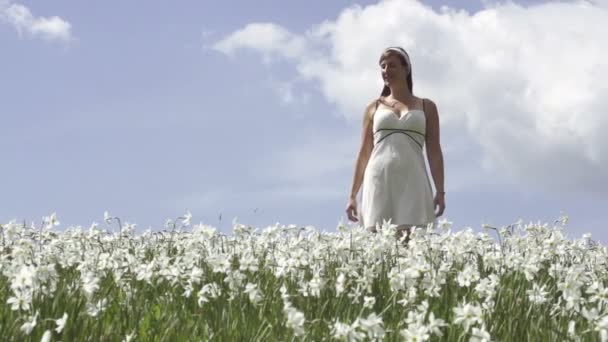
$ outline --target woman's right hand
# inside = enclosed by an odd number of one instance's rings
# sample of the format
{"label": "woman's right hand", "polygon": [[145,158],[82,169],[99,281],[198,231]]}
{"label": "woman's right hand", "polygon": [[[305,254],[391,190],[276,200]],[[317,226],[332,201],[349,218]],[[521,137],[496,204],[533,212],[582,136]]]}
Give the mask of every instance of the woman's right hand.
{"label": "woman's right hand", "polygon": [[357,203],[356,199],[355,198],[351,198],[348,202],[346,209],[346,212],[349,220],[353,222],[358,222]]}

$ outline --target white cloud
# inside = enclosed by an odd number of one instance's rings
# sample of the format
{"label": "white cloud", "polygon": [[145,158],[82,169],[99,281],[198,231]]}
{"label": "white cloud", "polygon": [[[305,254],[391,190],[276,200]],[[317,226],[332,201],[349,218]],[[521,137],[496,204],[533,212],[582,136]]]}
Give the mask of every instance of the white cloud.
{"label": "white cloud", "polygon": [[57,16],[47,17],[35,17],[28,8],[19,4],[10,4],[8,0],[0,3],[0,21],[4,21],[11,25],[16,29],[20,36],[27,33],[33,37],[39,37],[45,40],[50,41],[56,40],[63,41],[68,41],[72,39],[71,27],[70,23]]}
{"label": "white cloud", "polygon": [[247,48],[255,49],[264,54],[267,62],[271,62],[272,56],[281,56],[289,58],[296,58],[301,55],[306,53],[305,49],[306,43],[305,38],[300,37],[291,33],[280,26],[270,23],[253,23],[240,30],[233,33],[227,38],[213,45],[213,48],[228,55],[233,55],[236,49]]}
{"label": "white cloud", "polygon": [[309,93],[303,89],[297,86],[298,81],[297,79],[289,80],[280,80],[270,79],[269,81],[272,89],[276,94],[283,105],[289,106],[304,105],[308,103],[310,99]]}
{"label": "white cloud", "polygon": [[594,3],[582,1],[545,3],[526,7],[511,3],[495,3],[476,13],[445,7],[438,13],[418,1],[384,1],[367,7],[356,6],[345,9],[336,20],[329,20],[314,26],[302,34],[295,34],[273,23],[249,24],[215,44],[216,49],[232,56],[240,49],[256,50],[268,61],[278,58],[290,59],[301,77],[319,84],[326,99],[335,105],[347,120],[359,122],[366,103],[379,94],[382,85],[377,64],[382,49],[390,45],[401,45],[407,50],[412,58],[415,94],[433,99],[439,108],[444,146],[466,134],[476,145],[479,155],[471,157],[469,149],[450,151],[452,158],[462,160],[463,165],[471,158],[481,161],[481,166],[471,164],[470,171],[480,166],[497,177],[507,177],[523,186],[562,191],[608,193],[608,135],[603,134],[608,128],[608,103],[607,92],[608,65],[602,60],[608,53],[608,45],[605,39],[608,34],[608,10],[604,2]]}

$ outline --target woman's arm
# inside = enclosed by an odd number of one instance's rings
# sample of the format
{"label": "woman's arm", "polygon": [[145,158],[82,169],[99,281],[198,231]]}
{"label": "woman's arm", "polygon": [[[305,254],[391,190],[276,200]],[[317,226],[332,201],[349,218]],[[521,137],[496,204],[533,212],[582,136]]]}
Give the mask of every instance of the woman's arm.
{"label": "woman's arm", "polygon": [[363,181],[364,172],[372,152],[373,146],[373,124],[372,117],[376,107],[376,102],[374,99],[367,107],[364,114],[361,145],[356,162],[352,188],[351,190],[350,199],[356,199],[359,190]]}
{"label": "woman's arm", "polygon": [[436,105],[433,101],[426,99],[427,106],[426,109],[427,120],[426,135],[426,152],[435,187],[436,193],[442,193],[445,191],[444,186],[444,171],[443,156],[440,141],[439,117]]}

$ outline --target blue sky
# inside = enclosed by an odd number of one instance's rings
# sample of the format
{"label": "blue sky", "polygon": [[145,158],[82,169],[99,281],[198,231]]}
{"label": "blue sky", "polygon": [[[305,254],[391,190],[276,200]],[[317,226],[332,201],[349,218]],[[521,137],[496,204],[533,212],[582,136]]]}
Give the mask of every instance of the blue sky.
{"label": "blue sky", "polygon": [[340,220],[346,221],[344,210],[352,182],[364,106],[381,91],[377,59],[384,46],[403,45],[412,57],[415,94],[435,100],[441,119],[445,168],[446,210],[444,215],[456,228],[505,225],[518,220],[553,223],[563,210],[570,217],[568,235],[576,238],[587,232],[604,243],[608,238],[602,210],[608,203],[608,160],[602,131],[608,128],[605,78],[608,72],[602,61],[608,50],[601,37],[606,33],[607,6],[582,2],[467,2],[427,1],[318,1],[296,2],[264,1],[146,2],[145,8],[134,2],[24,1],[0,1],[0,83],[2,126],[0,141],[2,162],[0,223],[14,220],[39,223],[43,216],[56,212],[63,227],[102,222],[104,210],[142,228],[162,229],[165,221],[191,211],[194,223],[206,223],[230,232],[232,219],[261,228],[277,223],[311,225],[323,230],[334,230]]}

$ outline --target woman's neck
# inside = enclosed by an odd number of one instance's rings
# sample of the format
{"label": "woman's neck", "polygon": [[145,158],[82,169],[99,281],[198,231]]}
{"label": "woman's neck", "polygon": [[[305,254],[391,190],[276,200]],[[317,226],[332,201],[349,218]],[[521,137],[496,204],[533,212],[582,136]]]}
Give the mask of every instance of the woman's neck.
{"label": "woman's neck", "polygon": [[403,87],[398,87],[390,88],[391,92],[392,93],[388,96],[390,97],[401,102],[406,103],[410,102],[411,100],[415,98],[416,97],[412,94],[407,86]]}

